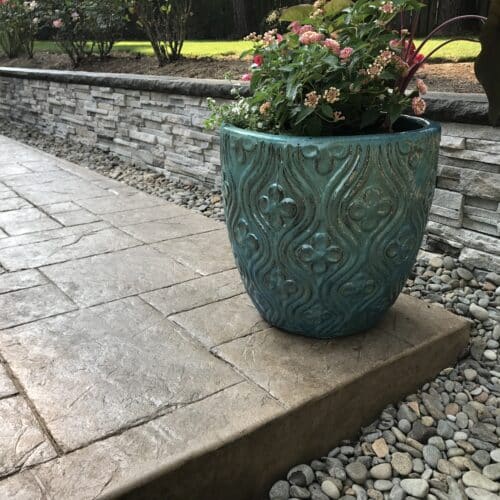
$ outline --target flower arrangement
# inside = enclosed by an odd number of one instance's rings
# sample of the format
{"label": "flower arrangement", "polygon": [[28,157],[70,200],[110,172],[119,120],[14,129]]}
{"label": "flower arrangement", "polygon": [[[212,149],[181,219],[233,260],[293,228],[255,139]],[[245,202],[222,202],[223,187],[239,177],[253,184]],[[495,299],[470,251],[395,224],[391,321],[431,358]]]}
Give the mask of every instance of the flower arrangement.
{"label": "flower arrangement", "polygon": [[[350,0],[316,0],[313,5],[300,5],[284,10],[280,19],[290,23],[285,33],[280,34],[276,28],[261,35],[253,33],[246,38],[254,42],[253,50],[243,55],[252,55],[253,63],[248,73],[241,79],[250,83],[251,97],[239,97],[234,103],[219,106],[213,101],[208,103],[213,113],[207,124],[213,128],[223,122],[244,128],[267,132],[314,136],[391,131],[395,122],[408,107],[418,116],[426,111],[425,95],[427,88],[423,80],[416,80],[416,89],[408,91],[417,71],[427,59],[422,53],[425,42],[416,48],[413,35],[418,21],[418,11],[424,6],[417,0],[358,0],[354,3]],[[393,30],[394,20],[406,12],[413,13],[413,29]],[[462,16],[460,19],[480,16]],[[432,33],[437,33],[444,25]]]}

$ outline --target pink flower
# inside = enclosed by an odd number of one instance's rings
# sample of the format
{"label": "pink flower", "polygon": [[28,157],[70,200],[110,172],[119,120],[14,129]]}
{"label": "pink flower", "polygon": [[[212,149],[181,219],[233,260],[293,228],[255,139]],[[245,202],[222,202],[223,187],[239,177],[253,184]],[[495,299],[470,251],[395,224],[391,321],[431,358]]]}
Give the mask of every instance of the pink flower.
{"label": "pink flower", "polygon": [[340,57],[342,60],[346,60],[349,59],[354,51],[354,49],[350,47],[346,47],[340,51]]}
{"label": "pink flower", "polygon": [[64,23],[63,23],[62,19],[57,19],[53,21],[52,24],[54,28],[59,29],[63,26]]}
{"label": "pink flower", "polygon": [[308,45],[321,42],[322,42],[325,38],[323,34],[318,33],[314,31],[307,31],[300,36],[299,40],[301,44]]}
{"label": "pink flower", "polygon": [[292,32],[296,34],[300,34],[301,25],[298,21],[294,21],[289,25],[288,29]]}
{"label": "pink flower", "polygon": [[426,110],[427,106],[425,100],[420,97],[416,97],[412,99],[412,108],[415,115],[419,116],[424,114]]}
{"label": "pink flower", "polygon": [[281,43],[283,40],[284,39],[282,35],[278,33],[276,36],[276,39],[278,43]]}
{"label": "pink flower", "polygon": [[327,38],[323,43],[323,45],[329,49],[332,52],[337,55],[341,54],[340,53],[340,46],[339,42],[331,38]]}
{"label": "pink flower", "polygon": [[262,55],[258,55],[258,54],[253,57],[253,62],[256,66],[260,66],[262,65],[264,61],[264,57]]}
{"label": "pink flower", "polygon": [[301,35],[305,33],[306,32],[310,31],[314,31],[314,27],[311,25],[304,25],[299,28],[298,34]]}
{"label": "pink flower", "polygon": [[394,50],[400,48],[402,44],[401,40],[395,39],[394,39],[389,42],[389,47]]}
{"label": "pink flower", "polygon": [[416,84],[417,84],[417,88],[419,92],[421,95],[425,95],[427,93],[428,89],[427,85],[425,83],[422,79],[417,79]]}
{"label": "pink flower", "polygon": [[247,73],[243,75],[242,74],[241,80],[246,82],[250,82],[252,79],[252,75],[248,73]]}
{"label": "pink flower", "polygon": [[394,5],[392,1],[388,1],[383,4],[382,5],[379,10],[383,12],[383,13],[390,14],[394,13]]}
{"label": "pink flower", "polygon": [[0,0],[0,5],[6,5],[8,2],[8,0]]}

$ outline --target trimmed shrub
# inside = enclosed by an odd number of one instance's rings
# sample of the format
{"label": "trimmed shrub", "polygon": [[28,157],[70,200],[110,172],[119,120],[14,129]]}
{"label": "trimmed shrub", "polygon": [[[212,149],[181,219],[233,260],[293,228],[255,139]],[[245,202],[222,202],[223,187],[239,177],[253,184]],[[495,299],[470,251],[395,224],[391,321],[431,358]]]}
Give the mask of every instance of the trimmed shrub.
{"label": "trimmed shrub", "polygon": [[131,0],[131,6],[132,10],[137,17],[138,23],[144,31],[152,46],[160,66],[162,66],[172,61],[178,60],[181,56],[183,45],[186,38],[188,21],[192,14],[192,0]]}

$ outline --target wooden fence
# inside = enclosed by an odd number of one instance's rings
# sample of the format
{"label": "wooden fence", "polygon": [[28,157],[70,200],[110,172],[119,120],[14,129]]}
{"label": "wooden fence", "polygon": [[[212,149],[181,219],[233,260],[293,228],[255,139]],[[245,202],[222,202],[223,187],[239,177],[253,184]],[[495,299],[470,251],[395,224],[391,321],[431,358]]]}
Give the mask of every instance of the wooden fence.
{"label": "wooden fence", "polygon": [[[487,16],[491,0],[422,0],[427,5],[421,12],[417,32],[418,36],[424,36],[432,31],[435,27],[449,19],[457,16],[473,14],[477,14]],[[477,21],[466,21],[451,25],[442,33],[444,35],[462,33],[477,33],[479,29],[480,25]],[[405,19],[406,23],[409,24],[409,19]]]}

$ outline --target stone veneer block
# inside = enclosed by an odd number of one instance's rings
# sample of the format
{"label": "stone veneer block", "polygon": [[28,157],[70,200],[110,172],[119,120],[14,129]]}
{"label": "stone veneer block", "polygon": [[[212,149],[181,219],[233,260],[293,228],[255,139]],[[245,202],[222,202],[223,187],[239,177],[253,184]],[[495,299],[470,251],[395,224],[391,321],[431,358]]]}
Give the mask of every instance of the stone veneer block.
{"label": "stone veneer block", "polygon": [[482,268],[484,267],[489,270],[500,274],[500,254],[498,253],[493,254],[469,248],[464,248],[461,252],[459,257],[459,261],[464,265],[472,269],[476,268]]}
{"label": "stone veneer block", "polygon": [[141,299],[135,297],[52,318],[0,333],[0,348],[5,359],[33,402],[54,438],[65,451],[75,449],[131,426],[203,399],[243,380],[230,366],[212,355]]}
{"label": "stone veneer block", "polygon": [[[229,103],[232,98],[231,90],[236,88],[245,95],[249,88],[236,82],[150,76],[38,70],[22,68],[0,68],[0,110],[7,119],[36,128],[47,134],[56,134],[69,142],[80,143],[113,152],[140,167],[152,169],[174,179],[193,181],[210,188],[221,188],[220,141],[217,132],[206,132],[204,122],[210,113],[205,98],[213,97]],[[429,93],[427,117],[442,122],[441,165],[438,188],[487,201],[499,200],[500,137],[497,128],[488,126],[486,96],[479,94],[465,94]],[[137,191],[114,180],[100,178],[97,172],[63,161],[3,137],[1,150],[10,156],[0,159],[0,176],[4,175],[8,182],[32,184],[20,186],[28,201],[54,203],[75,196],[87,198],[115,195],[136,195]],[[445,205],[434,204],[431,220],[458,231],[465,226],[477,235],[494,233],[490,225],[474,219],[463,219]],[[50,177],[37,175],[44,172],[60,180],[67,172],[80,179],[68,177],[68,188],[59,193],[51,189]],[[461,245],[456,238],[439,238],[435,235],[431,238],[444,249]],[[142,205],[141,195],[116,208],[112,202],[113,209],[129,211]],[[91,180],[98,192],[93,194],[82,189],[81,179]],[[3,191],[0,182],[0,199],[12,197],[17,193]],[[478,259],[477,268],[486,269],[490,261]],[[33,183],[39,181],[44,184],[41,194]],[[97,215],[103,215],[108,209],[96,206]],[[140,220],[131,224],[150,221]]]}
{"label": "stone veneer block", "polygon": [[461,227],[463,219],[464,199],[464,195],[457,193],[436,188],[433,203],[430,214],[449,219],[458,225],[455,227]]}

